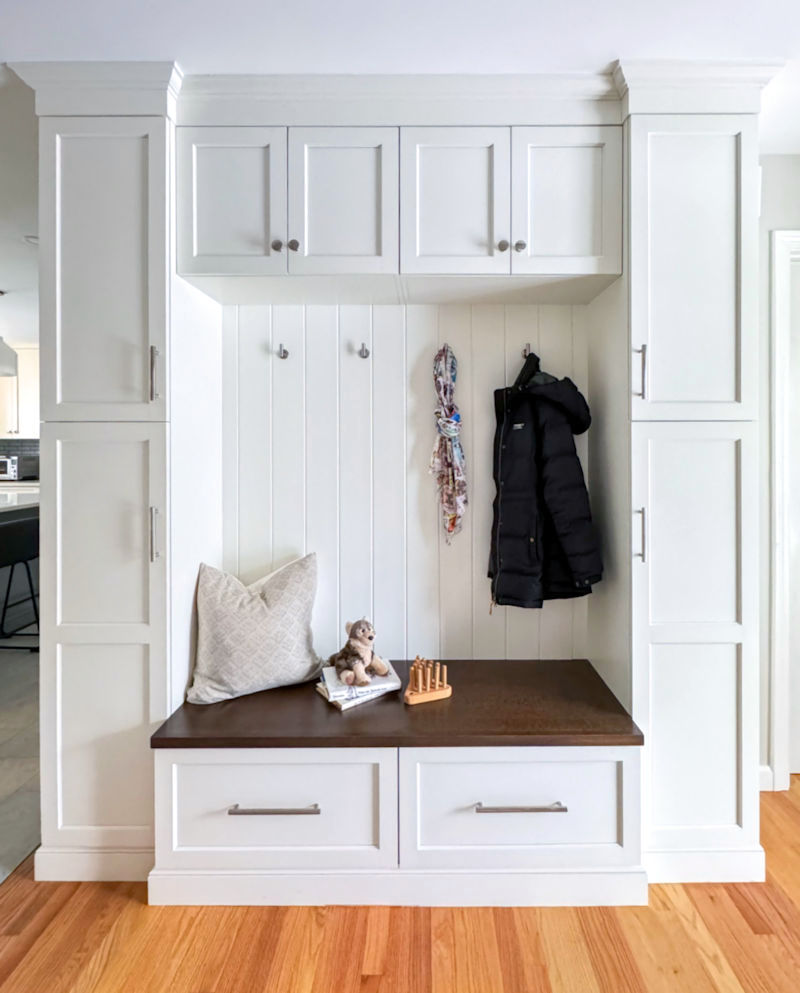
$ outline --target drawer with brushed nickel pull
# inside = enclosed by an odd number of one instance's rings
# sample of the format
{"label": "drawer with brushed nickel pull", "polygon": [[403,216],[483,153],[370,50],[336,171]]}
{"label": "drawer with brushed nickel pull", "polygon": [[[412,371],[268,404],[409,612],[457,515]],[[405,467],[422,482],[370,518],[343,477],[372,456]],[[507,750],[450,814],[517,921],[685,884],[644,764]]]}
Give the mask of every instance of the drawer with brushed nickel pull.
{"label": "drawer with brushed nickel pull", "polygon": [[158,865],[176,868],[377,868],[397,865],[397,750],[390,748],[299,749],[208,749],[161,751],[156,756],[157,811],[156,840]]}
{"label": "drawer with brushed nickel pull", "polygon": [[585,747],[420,748],[400,750],[400,864],[402,868],[549,868],[635,864],[641,860],[637,810],[639,801],[639,749],[591,746]]}

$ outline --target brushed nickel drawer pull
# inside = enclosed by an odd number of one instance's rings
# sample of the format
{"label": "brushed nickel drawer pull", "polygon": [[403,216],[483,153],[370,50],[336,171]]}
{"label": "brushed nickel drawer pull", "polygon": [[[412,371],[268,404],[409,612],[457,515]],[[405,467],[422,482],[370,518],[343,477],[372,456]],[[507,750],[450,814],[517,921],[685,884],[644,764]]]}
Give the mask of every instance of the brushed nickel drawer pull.
{"label": "brushed nickel drawer pull", "polygon": [[555,813],[568,812],[568,807],[563,805],[559,800],[549,805],[531,806],[486,806],[481,802],[475,803],[475,812],[480,814],[493,813]]}
{"label": "brushed nickel drawer pull", "polygon": [[319,805],[315,803],[307,807],[291,808],[247,808],[241,807],[238,803],[227,809],[227,814],[233,816],[274,815],[317,815],[321,814],[321,809]]}

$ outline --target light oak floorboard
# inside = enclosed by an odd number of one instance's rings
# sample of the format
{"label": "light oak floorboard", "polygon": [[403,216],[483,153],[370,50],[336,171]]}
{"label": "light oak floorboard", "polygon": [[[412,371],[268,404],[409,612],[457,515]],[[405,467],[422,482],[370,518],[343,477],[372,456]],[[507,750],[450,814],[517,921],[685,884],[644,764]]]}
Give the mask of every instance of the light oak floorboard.
{"label": "light oak floorboard", "polygon": [[796,993],[800,988],[800,777],[794,777],[789,794],[762,794],[762,836],[767,852],[768,876],[766,884],[653,885],[648,908],[399,908],[395,907],[259,908],[148,908],[142,883],[35,883],[29,858],[0,887],[0,993],[338,993]]}

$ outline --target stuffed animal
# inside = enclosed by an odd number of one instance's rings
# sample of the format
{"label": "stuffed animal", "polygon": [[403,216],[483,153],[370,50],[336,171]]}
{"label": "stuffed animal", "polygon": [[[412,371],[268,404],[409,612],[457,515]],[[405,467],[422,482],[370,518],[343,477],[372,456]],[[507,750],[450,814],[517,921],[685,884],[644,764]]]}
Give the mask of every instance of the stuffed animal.
{"label": "stuffed animal", "polygon": [[373,651],[375,632],[373,626],[365,617],[353,623],[346,623],[347,642],[343,648],[328,660],[328,665],[334,665],[340,681],[348,685],[364,686],[371,682],[370,674],[385,675],[389,670],[388,664]]}

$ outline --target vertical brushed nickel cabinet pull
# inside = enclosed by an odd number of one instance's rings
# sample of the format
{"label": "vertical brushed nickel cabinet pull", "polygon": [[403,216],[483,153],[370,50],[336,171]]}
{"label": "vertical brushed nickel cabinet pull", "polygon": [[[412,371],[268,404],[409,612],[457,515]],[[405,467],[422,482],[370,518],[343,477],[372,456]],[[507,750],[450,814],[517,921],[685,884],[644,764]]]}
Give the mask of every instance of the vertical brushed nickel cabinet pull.
{"label": "vertical brushed nickel cabinet pull", "polygon": [[634,557],[641,557],[642,563],[646,563],[647,559],[647,537],[646,514],[646,509],[644,506],[633,512],[641,515],[641,551],[636,553]]}
{"label": "vertical brushed nickel cabinet pull", "polygon": [[150,556],[150,562],[153,563],[160,558],[160,553],[158,546],[157,526],[158,510],[155,506],[150,506],[149,511]]}
{"label": "vertical brushed nickel cabinet pull", "polygon": [[155,346],[151,344],[150,349],[150,401],[153,402],[159,399],[160,395],[157,389],[157,361],[160,354],[159,349]]}
{"label": "vertical brushed nickel cabinet pull", "polygon": [[634,395],[646,400],[647,396],[647,372],[646,368],[647,346],[645,342],[639,349],[634,349],[634,353],[641,355],[641,388],[640,392],[634,392]]}
{"label": "vertical brushed nickel cabinet pull", "polygon": [[233,816],[253,816],[294,815],[318,815],[322,813],[319,804],[315,803],[307,807],[294,808],[290,807],[282,808],[245,808],[236,803],[227,810],[228,815]]}

